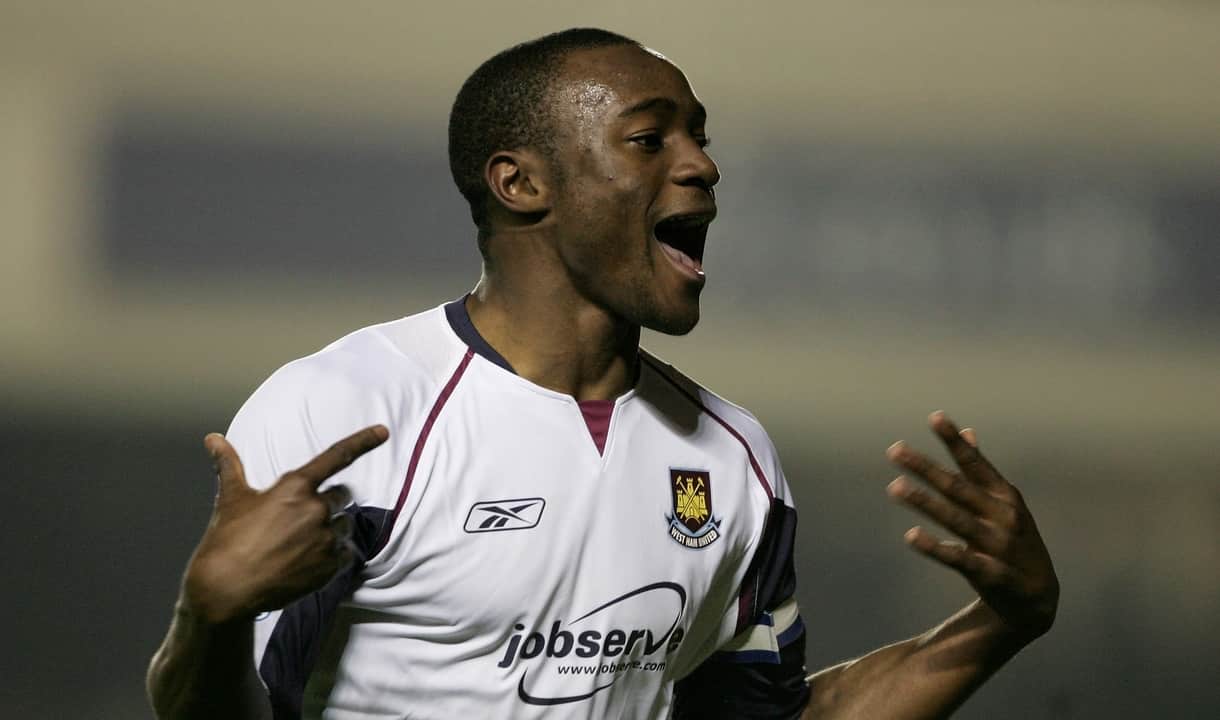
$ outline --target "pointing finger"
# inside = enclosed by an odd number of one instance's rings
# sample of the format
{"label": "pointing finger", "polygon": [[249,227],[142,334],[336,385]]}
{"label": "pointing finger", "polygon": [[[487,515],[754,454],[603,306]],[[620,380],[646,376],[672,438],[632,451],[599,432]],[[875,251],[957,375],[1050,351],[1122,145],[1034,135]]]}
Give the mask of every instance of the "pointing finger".
{"label": "pointing finger", "polygon": [[210,433],[204,439],[204,444],[213,461],[213,466],[217,476],[219,499],[223,500],[250,490],[244,475],[244,469],[240,459],[232,445],[220,433]]}
{"label": "pointing finger", "polygon": [[970,445],[975,448],[978,448],[978,442],[975,430],[972,428],[965,428],[960,431],[959,435]]}
{"label": "pointing finger", "polygon": [[382,425],[374,425],[341,439],[293,473],[303,478],[315,488],[327,479],[348,466],[361,456],[382,444],[389,436],[388,429]]}

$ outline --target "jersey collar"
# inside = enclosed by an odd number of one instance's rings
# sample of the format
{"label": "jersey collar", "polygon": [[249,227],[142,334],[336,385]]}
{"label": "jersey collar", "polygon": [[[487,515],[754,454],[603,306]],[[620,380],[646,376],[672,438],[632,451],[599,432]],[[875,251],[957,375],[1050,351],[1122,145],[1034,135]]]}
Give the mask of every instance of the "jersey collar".
{"label": "jersey collar", "polygon": [[455,334],[477,354],[500,367],[514,374],[517,374],[508,361],[489,344],[476,329],[471,320],[466,305],[468,294],[445,305],[444,309],[446,317]]}

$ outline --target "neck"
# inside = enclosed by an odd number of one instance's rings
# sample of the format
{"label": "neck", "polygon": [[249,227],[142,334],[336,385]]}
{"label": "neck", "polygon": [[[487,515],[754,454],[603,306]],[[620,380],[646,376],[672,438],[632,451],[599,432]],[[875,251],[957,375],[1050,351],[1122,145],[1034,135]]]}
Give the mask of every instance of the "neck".
{"label": "neck", "polygon": [[507,274],[487,272],[486,268],[478,285],[466,301],[467,310],[477,330],[511,365],[520,376],[540,386],[572,396],[578,400],[612,400],[634,386],[638,362],[639,327],[614,318],[569,288],[556,288],[528,277],[519,277],[515,283]]}

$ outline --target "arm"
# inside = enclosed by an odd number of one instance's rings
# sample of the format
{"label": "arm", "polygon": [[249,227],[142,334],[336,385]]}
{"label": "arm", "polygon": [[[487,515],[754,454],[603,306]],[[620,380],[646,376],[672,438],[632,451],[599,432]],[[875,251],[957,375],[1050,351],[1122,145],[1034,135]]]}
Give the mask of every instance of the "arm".
{"label": "arm", "polygon": [[211,623],[195,614],[180,599],[175,608],[175,614],[165,639],[151,661],[146,680],[147,689],[156,717],[164,719],[219,717],[258,720],[271,717],[270,705],[253,666],[253,622],[247,618],[224,623]]}
{"label": "arm", "polygon": [[205,442],[214,459],[218,478],[218,493],[211,521],[186,569],[173,620],[162,644],[152,659],[146,679],[150,701],[158,718],[228,718],[253,720],[271,717],[270,705],[253,665],[253,618],[259,612],[280,607],[318,587],[350,561],[351,517],[336,512],[348,503],[349,495],[341,487],[318,493],[318,485],[388,438],[386,428],[376,425],[345,438],[297,470],[285,474],[265,492],[256,492],[246,482],[241,462],[233,448],[220,435],[209,435]]}
{"label": "arm", "polygon": [[928,632],[906,641],[887,646],[855,660],[820,671],[809,678],[812,694],[803,718],[871,718],[918,719],[947,717],[983,682],[1026,645],[1050,629],[1057,609],[1059,586],[1051,560],[1022,496],[979,452],[973,430],[959,431],[943,413],[932,414],[929,424],[951,452],[960,471],[948,471],[902,443],[896,443],[887,453],[891,461],[921,477],[937,494],[901,475],[886,488],[892,498],[909,505],[954,533],[965,542],[941,541],[919,526],[904,535],[911,548],[961,573],[977,592],[980,598]]}
{"label": "arm", "polygon": [[938,626],[914,638],[878,649],[860,658],[819,671],[808,679],[813,693],[803,718],[945,718],[991,675],[1020,649],[1003,631],[996,628],[994,614],[978,600],[955,614]]}

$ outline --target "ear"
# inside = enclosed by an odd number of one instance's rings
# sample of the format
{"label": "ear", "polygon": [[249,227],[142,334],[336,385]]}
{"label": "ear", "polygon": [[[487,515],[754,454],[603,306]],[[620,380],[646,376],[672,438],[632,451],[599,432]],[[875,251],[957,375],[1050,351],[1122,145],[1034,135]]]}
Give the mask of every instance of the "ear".
{"label": "ear", "polygon": [[484,177],[492,195],[503,209],[515,215],[539,216],[551,209],[550,184],[546,164],[537,153],[529,151],[499,151],[492,155],[485,166]]}

